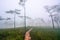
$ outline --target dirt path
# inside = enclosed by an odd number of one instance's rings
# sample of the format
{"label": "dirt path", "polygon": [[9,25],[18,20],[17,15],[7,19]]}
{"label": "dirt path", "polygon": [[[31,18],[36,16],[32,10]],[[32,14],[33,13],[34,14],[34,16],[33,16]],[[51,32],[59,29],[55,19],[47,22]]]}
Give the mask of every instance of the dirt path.
{"label": "dirt path", "polygon": [[25,34],[25,39],[23,40],[31,40],[30,31],[31,33],[32,28],[28,30]]}

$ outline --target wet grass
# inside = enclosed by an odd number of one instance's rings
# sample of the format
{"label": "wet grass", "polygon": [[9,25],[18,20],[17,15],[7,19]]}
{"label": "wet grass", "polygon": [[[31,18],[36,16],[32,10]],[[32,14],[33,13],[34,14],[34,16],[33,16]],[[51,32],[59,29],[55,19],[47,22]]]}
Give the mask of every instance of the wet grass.
{"label": "wet grass", "polygon": [[[30,39],[35,40],[60,40],[60,29],[53,29],[49,28],[51,29],[47,28],[43,28],[37,27],[33,27],[33,30],[31,32],[31,36],[32,38]],[[21,28],[16,28],[15,31],[12,27],[12,29],[0,29],[0,40],[24,40],[24,36],[25,30],[22,26]],[[28,27],[27,30],[29,29]]]}

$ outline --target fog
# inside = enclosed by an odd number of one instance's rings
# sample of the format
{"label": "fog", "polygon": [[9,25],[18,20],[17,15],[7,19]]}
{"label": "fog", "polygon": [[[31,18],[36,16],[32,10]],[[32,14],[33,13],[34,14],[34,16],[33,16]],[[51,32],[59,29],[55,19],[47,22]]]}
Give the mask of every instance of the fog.
{"label": "fog", "polygon": [[[27,18],[26,22],[27,20],[26,24],[27,22],[27,26],[47,26],[45,27],[49,26],[52,26],[51,18],[49,17],[49,13],[46,11],[44,7],[47,5],[50,6],[56,5],[60,4],[60,0],[27,0],[25,5],[26,11],[26,16],[30,17],[32,19],[29,19]],[[10,17],[12,19],[10,20],[0,20],[0,28],[8,28],[13,27],[14,19],[13,20],[14,16],[13,15],[15,14],[7,14],[5,11],[13,10],[18,9],[22,11],[18,12],[22,14],[17,15],[16,13],[16,27],[20,27],[24,26],[24,19],[22,18],[17,17],[19,16],[23,16],[24,14],[23,8],[20,4],[19,6],[19,0],[0,0],[0,17],[1,15],[3,19],[4,18]],[[42,20],[43,20],[43,21],[42,22]],[[56,25],[56,24],[55,23],[55,25]]]}

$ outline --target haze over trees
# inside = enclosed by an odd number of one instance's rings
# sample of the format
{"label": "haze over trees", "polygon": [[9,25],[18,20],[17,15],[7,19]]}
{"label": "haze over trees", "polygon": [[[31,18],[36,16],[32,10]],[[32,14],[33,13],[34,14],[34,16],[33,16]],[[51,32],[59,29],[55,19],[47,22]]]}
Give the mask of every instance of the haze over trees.
{"label": "haze over trees", "polygon": [[51,17],[53,28],[54,30],[54,24],[55,22],[58,26],[59,28],[60,20],[60,5],[55,5],[51,6],[45,6],[45,8],[50,15],[49,16]]}
{"label": "haze over trees", "polygon": [[19,11],[21,10],[16,9],[14,10],[10,10],[5,12],[7,13],[14,14],[13,17],[14,15],[14,30],[16,26],[16,24],[15,19],[16,21],[16,14],[20,14]]}

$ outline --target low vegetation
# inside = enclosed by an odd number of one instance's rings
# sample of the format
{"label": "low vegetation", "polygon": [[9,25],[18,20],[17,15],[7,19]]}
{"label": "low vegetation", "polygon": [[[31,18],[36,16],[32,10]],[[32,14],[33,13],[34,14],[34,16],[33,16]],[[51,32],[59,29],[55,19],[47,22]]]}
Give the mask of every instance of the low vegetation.
{"label": "low vegetation", "polygon": [[[51,29],[47,28],[47,29],[35,27],[33,27],[33,30],[31,32],[31,36],[32,40],[60,40],[59,36],[60,38],[60,30],[55,29]],[[24,28],[16,28],[15,30],[13,29],[0,29],[0,40],[24,40],[24,35],[25,31]],[[28,29],[29,29],[29,28],[28,27]]]}

